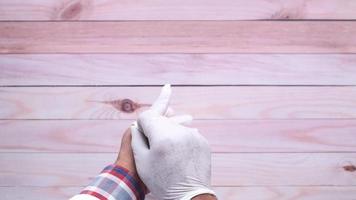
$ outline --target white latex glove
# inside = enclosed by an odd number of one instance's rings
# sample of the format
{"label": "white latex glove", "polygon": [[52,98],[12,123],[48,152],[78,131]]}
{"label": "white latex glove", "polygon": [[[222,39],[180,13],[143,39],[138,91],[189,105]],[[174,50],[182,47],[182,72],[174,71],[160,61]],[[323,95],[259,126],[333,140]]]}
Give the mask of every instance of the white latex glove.
{"label": "white latex glove", "polygon": [[216,194],[210,189],[211,167],[211,154],[209,145],[206,139],[195,129],[184,126],[181,124],[192,120],[191,116],[182,115],[184,116],[169,117],[165,116],[167,111],[171,92],[170,85],[165,85],[162,90],[160,95],[150,109],[140,114],[137,123],[134,123],[131,128],[132,134],[132,146],[138,174],[151,192],[158,200],[188,200],[200,194]]}

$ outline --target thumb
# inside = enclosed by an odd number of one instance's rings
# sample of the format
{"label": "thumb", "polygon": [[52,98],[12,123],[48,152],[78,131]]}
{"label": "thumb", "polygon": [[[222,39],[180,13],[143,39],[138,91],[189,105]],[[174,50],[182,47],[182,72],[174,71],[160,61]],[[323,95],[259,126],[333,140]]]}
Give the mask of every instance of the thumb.
{"label": "thumb", "polygon": [[131,124],[131,129],[132,139],[131,143],[134,154],[134,156],[142,154],[148,151],[149,150],[149,146],[148,141],[146,137],[139,129],[137,122],[134,122],[132,126]]}

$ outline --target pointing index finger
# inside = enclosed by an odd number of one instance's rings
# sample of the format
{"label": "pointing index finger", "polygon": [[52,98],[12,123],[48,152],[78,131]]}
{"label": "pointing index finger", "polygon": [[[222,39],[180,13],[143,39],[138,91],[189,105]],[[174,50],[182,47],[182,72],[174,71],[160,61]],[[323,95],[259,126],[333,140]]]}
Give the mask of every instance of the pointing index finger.
{"label": "pointing index finger", "polygon": [[162,88],[159,96],[153,104],[150,109],[156,112],[161,115],[164,115],[166,112],[168,108],[169,103],[171,94],[171,85],[169,84],[165,84]]}

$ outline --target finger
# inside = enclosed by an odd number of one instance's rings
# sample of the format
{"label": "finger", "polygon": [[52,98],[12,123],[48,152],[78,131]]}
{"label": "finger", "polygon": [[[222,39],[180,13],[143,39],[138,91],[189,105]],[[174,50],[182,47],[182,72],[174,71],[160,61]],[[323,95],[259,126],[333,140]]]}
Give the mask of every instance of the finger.
{"label": "finger", "polygon": [[146,137],[144,135],[139,129],[136,122],[132,125],[131,126],[131,131],[132,139],[131,143],[134,154],[135,155],[141,154],[147,151],[148,151],[149,147],[148,141]]}
{"label": "finger", "polygon": [[171,94],[171,88],[170,84],[165,84],[162,89],[160,94],[156,101],[154,102],[150,109],[156,112],[161,115],[164,115],[166,112],[168,107]]}
{"label": "finger", "polygon": [[179,116],[174,116],[169,118],[169,120],[173,122],[178,124],[187,125],[191,123],[193,119],[194,118],[190,115],[177,115]]}
{"label": "finger", "polygon": [[164,115],[164,116],[169,117],[175,116],[174,115],[175,111],[170,107],[169,106],[165,114]]}

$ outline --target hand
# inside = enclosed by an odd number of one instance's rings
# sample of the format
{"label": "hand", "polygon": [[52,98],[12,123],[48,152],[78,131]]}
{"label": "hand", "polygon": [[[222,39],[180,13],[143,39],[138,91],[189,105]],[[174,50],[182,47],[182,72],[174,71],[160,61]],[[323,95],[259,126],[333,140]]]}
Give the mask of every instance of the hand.
{"label": "hand", "polygon": [[145,185],[139,177],[137,173],[136,167],[134,159],[133,152],[131,144],[132,137],[131,130],[129,129],[127,129],[124,134],[121,140],[121,144],[119,153],[116,161],[115,164],[122,167],[126,168],[133,177],[138,180],[138,182],[144,187],[144,191],[146,195],[148,192],[148,190]]}
{"label": "hand", "polygon": [[127,129],[122,137],[121,142],[120,150],[116,161],[115,164],[123,167],[129,170],[131,172],[129,173],[137,174],[137,172],[134,160],[131,143],[132,138],[131,131],[130,129]]}
{"label": "hand", "polygon": [[132,146],[138,172],[140,177],[155,197],[161,200],[188,200],[200,194],[215,194],[210,188],[211,156],[209,144],[205,138],[200,135],[197,129],[186,127],[181,124],[192,119],[190,116],[183,116],[169,117],[165,116],[168,109],[168,105],[171,93],[171,89],[169,85],[165,85],[159,97],[149,110],[142,113],[139,117],[137,122],[131,127],[132,137]]}

